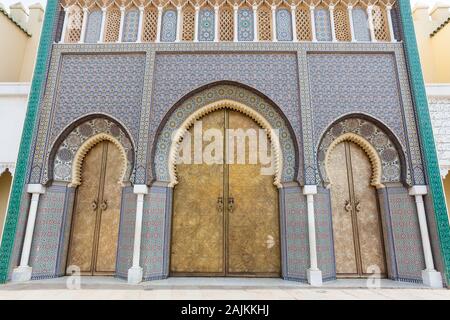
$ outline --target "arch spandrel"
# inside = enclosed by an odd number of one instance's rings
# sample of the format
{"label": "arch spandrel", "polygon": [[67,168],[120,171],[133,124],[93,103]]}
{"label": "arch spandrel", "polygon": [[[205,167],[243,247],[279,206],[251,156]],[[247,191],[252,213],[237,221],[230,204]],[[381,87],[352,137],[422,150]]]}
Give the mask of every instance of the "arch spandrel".
{"label": "arch spandrel", "polygon": [[355,116],[356,117],[348,117],[340,121],[336,122],[327,129],[323,135],[317,151],[317,159],[319,171],[319,181],[321,181],[327,186],[331,183],[327,171],[327,164],[330,154],[335,146],[341,142],[348,141],[354,142],[362,148],[369,157],[372,167],[372,177],[371,184],[378,188],[383,187],[385,183],[397,183],[402,182],[411,183],[411,176],[404,152],[398,142],[393,139],[386,130],[367,119]]}

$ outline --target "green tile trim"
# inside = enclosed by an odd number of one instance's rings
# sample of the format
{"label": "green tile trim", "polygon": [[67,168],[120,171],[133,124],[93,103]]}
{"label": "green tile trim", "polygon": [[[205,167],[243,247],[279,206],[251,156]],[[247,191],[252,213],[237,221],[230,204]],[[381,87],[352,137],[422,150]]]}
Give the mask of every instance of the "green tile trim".
{"label": "green tile trim", "polygon": [[411,10],[411,5],[409,0],[399,0],[400,12],[402,23],[404,42],[410,76],[411,87],[416,109],[420,138],[422,143],[424,162],[432,197],[442,257],[445,270],[444,275],[448,284],[450,279],[450,229],[445,200],[439,168],[438,160],[432,128],[424,82],[421,67],[412,17]]}
{"label": "green tile trim", "polygon": [[46,79],[48,58],[52,47],[55,22],[58,0],[48,0],[47,2],[45,15],[36,62],[28,103],[27,109],[15,172],[7,215],[4,226],[3,237],[0,248],[0,283],[5,283],[8,278],[9,267],[13,249],[19,215],[20,204],[26,178],[28,162],[39,105]]}

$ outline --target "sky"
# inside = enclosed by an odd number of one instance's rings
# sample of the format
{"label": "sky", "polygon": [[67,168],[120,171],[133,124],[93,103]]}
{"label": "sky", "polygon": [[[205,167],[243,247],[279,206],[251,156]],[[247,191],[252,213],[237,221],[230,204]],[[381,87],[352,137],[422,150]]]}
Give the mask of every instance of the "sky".
{"label": "sky", "polygon": [[[9,7],[12,4],[16,3],[20,1],[21,2],[27,7],[32,4],[39,2],[45,7],[45,4],[47,0],[0,0],[0,4],[1,3],[5,5],[5,7]],[[412,5],[417,2],[430,2],[428,3],[433,4],[437,1],[444,2],[446,2],[450,4],[450,0],[410,0],[412,4]]]}

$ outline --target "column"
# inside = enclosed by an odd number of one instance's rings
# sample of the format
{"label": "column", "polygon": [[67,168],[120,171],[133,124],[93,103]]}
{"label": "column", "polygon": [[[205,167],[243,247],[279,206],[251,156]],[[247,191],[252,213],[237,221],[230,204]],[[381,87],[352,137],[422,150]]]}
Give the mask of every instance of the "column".
{"label": "column", "polygon": [[277,39],[276,22],[276,7],[275,5],[271,5],[272,19],[272,41],[276,42],[278,41]]}
{"label": "column", "polygon": [[86,32],[88,16],[88,8],[84,7],[83,10],[83,18],[81,31],[79,43],[84,43],[85,36]]}
{"label": "column", "polygon": [[317,194],[317,185],[306,185],[303,190],[303,194],[307,196],[307,204],[308,226],[309,245],[310,261],[310,267],[307,271],[307,275],[308,283],[314,286],[322,286],[322,271],[318,268],[317,255],[316,238],[315,221],[314,198],[314,194]]}
{"label": "column", "polygon": [[144,8],[145,7],[141,6],[137,9],[139,9],[139,14],[138,31],[137,38],[136,42],[138,43],[142,42],[142,34],[144,19]]}
{"label": "column", "polygon": [[29,264],[29,259],[36,218],[40,195],[45,193],[45,187],[40,184],[28,184],[27,187],[27,193],[30,193],[32,195],[31,202],[29,209],[28,217],[23,245],[22,250],[21,258],[19,266],[13,270],[12,277],[12,282],[20,282],[29,281],[31,278],[32,268]]}
{"label": "column", "polygon": [[348,12],[350,28],[351,36],[351,41],[354,42],[356,41],[355,37],[353,21],[352,10],[353,12],[353,7],[354,6],[350,5],[348,7]]}
{"label": "column", "polygon": [[257,4],[253,4],[252,8],[253,12],[254,23],[253,24],[253,29],[254,37],[253,41],[256,42],[259,40],[258,31],[258,13],[257,8],[258,10],[258,6]]}
{"label": "column", "polygon": [[392,10],[392,6],[388,6],[386,7],[387,13],[388,26],[390,35],[391,42],[396,42],[393,26],[391,11]]}
{"label": "column", "polygon": [[163,7],[158,6],[157,8],[158,12],[157,23],[157,33],[155,42],[160,42],[161,40],[161,33],[162,19],[162,15]]}
{"label": "column", "polygon": [[120,15],[121,13],[120,21],[119,34],[118,38],[118,42],[122,42],[123,30],[124,29],[125,7],[121,6],[120,9]]}
{"label": "column", "polygon": [[297,42],[298,41],[297,34],[296,15],[296,6],[292,5],[291,8],[291,12],[292,28],[293,42]]}
{"label": "column", "polygon": [[214,20],[214,42],[219,42],[219,8],[221,7],[217,6],[214,6],[215,19]]}
{"label": "column", "polygon": [[200,6],[195,6],[195,17],[194,34],[194,42],[198,42],[199,40],[199,30],[198,26],[199,22],[199,16]]}
{"label": "column", "polygon": [[182,33],[182,8],[183,7],[179,6],[177,8],[177,25],[176,38],[175,42],[179,42],[181,41]]}
{"label": "column", "polygon": [[144,197],[148,192],[148,187],[145,185],[134,185],[134,192],[137,196],[136,212],[135,225],[135,230],[133,250],[133,258],[132,267],[128,271],[128,284],[139,284],[142,280],[143,274],[143,270],[140,264],[141,241],[142,227],[143,210],[144,202]]}
{"label": "column", "polygon": [[334,6],[332,5],[329,6],[330,20],[332,36],[332,41],[335,42],[337,41],[336,36],[335,24],[334,17]]}
{"label": "column", "polygon": [[106,24],[106,8],[104,7],[102,8],[101,9],[102,13],[102,17],[100,33],[99,40],[96,42],[100,43],[104,42],[105,22]]}
{"label": "column", "polygon": [[374,27],[373,20],[373,15],[372,13],[373,7],[374,6],[371,5],[367,6],[367,12],[369,27],[371,37],[371,41],[374,42],[378,41],[376,40]]}
{"label": "column", "polygon": [[317,42],[316,32],[315,23],[315,18],[314,11],[315,7],[313,6],[311,6],[309,7],[310,11],[311,29],[312,36],[312,40],[313,42]]}
{"label": "column", "polygon": [[238,7],[239,9],[238,5],[234,5],[233,7],[234,15],[233,22],[234,20],[234,42],[238,42]]}
{"label": "column", "polygon": [[65,13],[64,18],[63,26],[61,36],[59,43],[61,43],[65,42],[65,38],[67,31],[69,15],[69,8],[65,7],[63,9]]}
{"label": "column", "polygon": [[422,243],[425,261],[426,269],[422,271],[422,275],[423,283],[428,286],[435,288],[442,288],[442,277],[440,272],[436,271],[434,265],[432,252],[428,230],[425,208],[423,198],[423,196],[427,194],[427,186],[414,186],[409,189],[409,194],[415,197],[415,199],[418,217]]}

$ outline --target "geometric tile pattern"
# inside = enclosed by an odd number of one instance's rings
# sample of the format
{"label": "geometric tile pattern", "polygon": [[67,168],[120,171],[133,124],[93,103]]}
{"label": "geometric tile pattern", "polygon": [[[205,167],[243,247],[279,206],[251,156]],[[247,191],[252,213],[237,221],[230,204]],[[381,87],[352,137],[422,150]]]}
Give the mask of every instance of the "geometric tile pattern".
{"label": "geometric tile pattern", "polygon": [[208,8],[204,9],[201,9],[199,13],[198,29],[199,35],[199,41],[214,41],[215,23],[215,14],[213,10]]}
{"label": "geometric tile pattern", "polygon": [[363,8],[359,7],[355,7],[352,11],[353,22],[354,34],[355,40],[360,41],[369,41],[371,40],[370,36],[370,32],[368,22],[367,14],[365,10]]}
{"label": "geometric tile pattern", "polygon": [[286,9],[278,9],[276,12],[276,22],[277,40],[280,41],[292,41],[293,37],[292,32],[292,16],[290,11]]}
{"label": "geometric tile pattern", "polygon": [[84,42],[87,43],[97,43],[100,39],[101,28],[102,20],[102,11],[100,10],[96,10],[89,13],[88,18]]}
{"label": "geometric tile pattern", "polygon": [[[381,173],[381,182],[400,182],[401,174],[401,165],[399,155],[394,143],[391,140],[385,132],[377,126],[369,121],[360,118],[352,117],[339,122],[333,125],[322,137],[317,156],[319,171],[324,182],[329,183],[329,181],[326,170],[326,156],[329,148],[333,141],[342,135],[350,132],[361,136],[369,142],[377,152],[378,156],[381,161],[382,172]],[[410,178],[407,179],[410,184]],[[401,150],[402,155],[405,154]],[[320,182],[320,176],[318,180]]]}
{"label": "geometric tile pattern", "polygon": [[331,41],[332,39],[330,16],[329,10],[325,8],[316,8],[314,11],[315,22],[316,36],[317,40],[320,41]]}
{"label": "geometric tile pattern", "polygon": [[162,17],[161,37],[161,41],[164,42],[174,42],[176,38],[177,22],[177,11],[175,10],[167,10],[163,12]]}
{"label": "geometric tile pattern", "polygon": [[271,124],[272,128],[279,130],[279,138],[283,156],[282,180],[287,182],[295,180],[296,154],[294,144],[290,133],[283,118],[277,112],[277,111],[260,97],[249,91],[235,86],[225,85],[220,85],[203,91],[187,99],[173,111],[159,135],[157,143],[154,161],[156,180],[161,181],[170,181],[169,172],[169,156],[173,133],[180,128],[183,122],[193,113],[202,107],[219,100],[228,99],[240,102],[252,108],[260,114]]}
{"label": "geometric tile pattern", "polygon": [[398,273],[398,277],[401,279],[421,281],[421,270],[425,270],[425,265],[423,253],[418,220],[414,198],[408,194],[408,190],[404,187],[388,187],[388,196],[394,244],[396,261]]}
{"label": "geometric tile pattern", "polygon": [[[272,100],[280,109],[291,127],[296,137],[301,137],[301,133],[299,105],[299,98],[297,94],[291,94],[298,91],[297,68],[296,55],[271,53],[262,54],[228,53],[202,54],[192,53],[190,54],[156,54],[153,88],[153,101],[148,144],[148,155],[153,154],[153,140],[156,132],[164,118],[168,116],[168,110],[187,94],[200,87],[218,81],[233,81],[247,85],[257,90]],[[237,100],[246,99],[252,95],[254,99],[258,98],[254,94],[250,95],[241,90]],[[299,139],[295,148],[302,150]],[[152,173],[148,171],[148,180],[152,181]],[[252,100],[244,103],[254,105]],[[270,122],[270,113],[268,118]]]}
{"label": "geometric tile pattern", "polygon": [[248,9],[239,9],[238,12],[238,41],[253,41],[254,37],[254,29],[253,25],[254,23],[254,19],[252,10]]}
{"label": "geometric tile pattern", "polygon": [[125,15],[124,25],[123,32],[122,41],[125,42],[136,42],[138,34],[139,16],[139,12],[140,11],[135,8],[134,9],[128,10]]}
{"label": "geometric tile pattern", "polygon": [[129,139],[122,129],[116,124],[104,118],[96,118],[82,123],[69,133],[62,143],[60,145],[57,152],[56,151],[53,167],[53,179],[56,181],[61,181],[72,182],[72,168],[75,155],[79,149],[87,139],[101,133],[105,133],[117,139],[123,147],[127,157],[127,168],[124,177],[125,181],[129,179],[131,172],[134,155],[133,148]]}
{"label": "geometric tile pattern", "polygon": [[334,253],[333,233],[332,228],[332,217],[331,210],[330,193],[329,189],[318,187],[318,193],[314,197],[315,220],[316,228],[316,236],[317,250],[318,266],[322,273],[323,280],[330,280],[335,278],[336,276]]}

